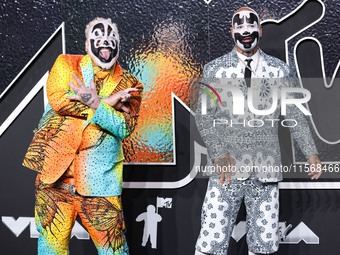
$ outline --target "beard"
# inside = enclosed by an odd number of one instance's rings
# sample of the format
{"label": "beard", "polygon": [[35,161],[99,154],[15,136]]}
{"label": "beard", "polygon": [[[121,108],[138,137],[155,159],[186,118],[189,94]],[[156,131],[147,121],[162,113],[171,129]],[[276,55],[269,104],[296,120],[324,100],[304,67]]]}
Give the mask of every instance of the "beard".
{"label": "beard", "polygon": [[234,33],[234,40],[236,45],[243,50],[243,51],[248,52],[254,49],[259,42],[259,32],[257,31],[255,31],[250,34],[244,36],[239,33]]}
{"label": "beard", "polygon": [[[118,57],[119,53],[118,41],[113,44],[117,47],[113,48],[104,46],[102,47],[95,47],[94,42],[94,40],[90,40],[90,45],[88,54],[89,54],[91,58],[95,63],[95,64],[104,69],[110,69],[115,63]],[[110,52],[108,56],[108,52],[105,57],[101,52],[104,48],[105,49]]]}

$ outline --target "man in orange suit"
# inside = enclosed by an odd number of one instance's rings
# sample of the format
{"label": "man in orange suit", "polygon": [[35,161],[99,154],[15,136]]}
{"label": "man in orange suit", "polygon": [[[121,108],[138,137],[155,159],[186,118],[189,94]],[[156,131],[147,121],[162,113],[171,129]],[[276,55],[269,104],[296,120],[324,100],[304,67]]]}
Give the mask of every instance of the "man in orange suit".
{"label": "man in orange suit", "polygon": [[88,24],[85,31],[87,55],[60,55],[53,66],[47,82],[47,92],[49,103],[36,131],[23,163],[27,167],[38,172],[36,183],[36,198],[35,213],[37,229],[41,234],[38,241],[38,254],[69,254],[68,245],[75,220],[79,215],[90,235],[100,255],[105,254],[115,254],[124,255],[129,253],[124,234],[125,230],[121,201],[122,186],[123,152],[121,140],[129,136],[133,131],[137,122],[141,100],[142,84],[132,74],[121,68],[117,60],[119,53],[119,36],[117,27],[110,19],[96,18]]}

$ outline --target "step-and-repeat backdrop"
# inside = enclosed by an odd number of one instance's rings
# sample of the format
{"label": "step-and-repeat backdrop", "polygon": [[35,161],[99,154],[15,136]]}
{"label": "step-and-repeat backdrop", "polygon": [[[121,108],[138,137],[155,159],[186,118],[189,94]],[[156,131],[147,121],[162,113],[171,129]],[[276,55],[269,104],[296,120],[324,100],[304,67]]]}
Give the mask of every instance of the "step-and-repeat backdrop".
{"label": "step-and-repeat backdrop", "polygon": [[[204,64],[230,51],[233,46],[230,31],[230,20],[234,11],[245,5],[257,10],[262,21],[263,35],[260,45],[265,52],[281,59],[297,70],[301,86],[311,91],[312,97],[308,104],[312,116],[309,120],[314,139],[325,167],[323,178],[312,182],[300,173],[306,161],[292,142],[286,129],[280,129],[280,143],[284,165],[293,166],[299,179],[286,172],[284,181],[280,185],[280,249],[277,254],[311,255],[338,254],[340,229],[340,182],[339,176],[340,153],[340,123],[339,110],[340,83],[337,79],[340,53],[339,35],[340,27],[340,6],[336,1],[322,0],[288,1],[172,0],[97,1],[79,0],[35,0],[29,1],[20,0],[1,2],[0,29],[1,40],[0,55],[0,160],[1,164],[0,199],[0,241],[2,254],[35,254],[38,235],[34,223],[34,187],[35,173],[21,165],[25,153],[46,104],[44,89],[49,72],[57,56],[62,53],[85,54],[84,26],[95,17],[109,17],[117,23],[121,39],[120,64],[140,79],[145,87],[139,123],[135,133],[124,143],[125,161],[123,198],[124,214],[128,230],[126,234],[132,254],[174,254],[185,255],[194,253],[194,247],[200,228],[200,213],[208,179],[196,177],[195,166],[206,163],[206,150],[194,127],[190,125],[194,117],[190,95],[190,81],[201,75]],[[71,254],[96,254],[96,250],[83,226],[78,221],[74,227],[70,244]],[[242,206],[233,234],[229,254],[247,254],[245,216],[245,210]]]}

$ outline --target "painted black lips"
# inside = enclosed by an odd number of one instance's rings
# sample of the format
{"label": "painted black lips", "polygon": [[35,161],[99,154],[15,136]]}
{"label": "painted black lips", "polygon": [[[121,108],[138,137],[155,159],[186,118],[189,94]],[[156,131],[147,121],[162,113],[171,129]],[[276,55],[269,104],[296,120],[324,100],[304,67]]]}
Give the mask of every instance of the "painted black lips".
{"label": "painted black lips", "polygon": [[[118,47],[117,47],[114,49],[110,47],[100,47],[96,48],[94,45],[94,40],[90,40],[91,48],[92,51],[95,56],[103,63],[107,63],[111,62],[113,58],[115,58],[118,53]],[[111,53],[108,59],[105,59],[100,53],[100,51],[103,49],[107,49],[111,51]],[[116,47],[118,44],[116,41],[115,43]]]}

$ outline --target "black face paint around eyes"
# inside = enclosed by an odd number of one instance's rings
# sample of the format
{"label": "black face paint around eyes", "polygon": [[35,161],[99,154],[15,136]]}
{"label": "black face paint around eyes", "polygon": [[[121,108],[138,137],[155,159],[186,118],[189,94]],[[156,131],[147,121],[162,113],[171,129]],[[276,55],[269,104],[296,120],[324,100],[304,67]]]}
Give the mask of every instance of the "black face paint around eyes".
{"label": "black face paint around eyes", "polygon": [[109,36],[112,30],[113,30],[111,26],[109,24],[108,27],[108,34]]}
{"label": "black face paint around eyes", "polygon": [[100,23],[99,23],[95,25],[94,25],[92,29],[91,33],[93,33],[95,29],[100,29],[104,35],[105,28],[104,30],[104,24]]}
{"label": "black face paint around eyes", "polygon": [[256,22],[258,25],[259,23],[258,17],[253,13],[250,13],[249,18],[246,17],[246,22],[250,24],[254,24]]}
{"label": "black face paint around eyes", "polygon": [[240,14],[236,14],[233,19],[233,20],[232,24],[233,22],[233,27],[237,25],[235,24],[240,25],[244,24],[244,20],[242,16],[242,18],[240,18]]}

